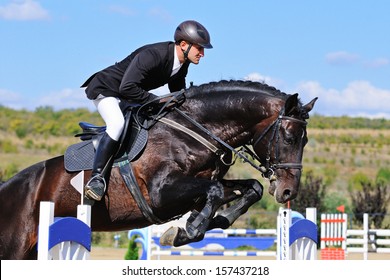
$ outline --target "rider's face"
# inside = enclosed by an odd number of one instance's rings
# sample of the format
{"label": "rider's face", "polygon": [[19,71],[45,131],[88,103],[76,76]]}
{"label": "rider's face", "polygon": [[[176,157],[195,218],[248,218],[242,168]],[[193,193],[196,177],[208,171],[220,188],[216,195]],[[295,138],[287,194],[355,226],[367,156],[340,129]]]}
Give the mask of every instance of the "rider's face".
{"label": "rider's face", "polygon": [[204,55],[204,48],[198,45],[194,44],[192,46],[188,55],[188,58],[192,63],[197,64],[198,64],[200,60]]}
{"label": "rider's face", "polygon": [[[197,64],[198,64],[202,56],[203,58],[204,54],[204,48],[196,44],[193,44],[191,47],[187,57],[192,63]],[[187,42],[183,41],[180,44],[180,46],[183,52],[187,51],[189,45]]]}

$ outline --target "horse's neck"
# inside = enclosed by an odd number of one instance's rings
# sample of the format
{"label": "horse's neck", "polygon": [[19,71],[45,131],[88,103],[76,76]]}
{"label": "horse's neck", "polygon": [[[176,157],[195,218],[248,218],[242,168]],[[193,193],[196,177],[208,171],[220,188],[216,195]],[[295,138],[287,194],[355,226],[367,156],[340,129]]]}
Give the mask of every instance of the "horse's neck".
{"label": "horse's neck", "polygon": [[278,105],[267,100],[267,98],[262,97],[239,99],[235,102],[232,98],[228,96],[225,99],[222,95],[220,104],[216,105],[205,102],[200,105],[198,104],[190,104],[189,108],[195,108],[199,111],[190,113],[194,118],[196,120],[203,124],[212,133],[224,141],[228,141],[232,145],[238,146],[247,143],[251,136],[251,129],[257,124],[270,117],[275,108],[271,108],[271,104],[274,107]]}

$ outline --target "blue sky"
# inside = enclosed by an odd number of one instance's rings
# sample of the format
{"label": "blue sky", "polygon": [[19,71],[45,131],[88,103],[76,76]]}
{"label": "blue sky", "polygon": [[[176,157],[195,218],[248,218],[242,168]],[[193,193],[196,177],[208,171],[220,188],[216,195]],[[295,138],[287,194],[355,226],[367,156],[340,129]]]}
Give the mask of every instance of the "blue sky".
{"label": "blue sky", "polygon": [[[94,111],[93,106],[79,87],[91,74],[122,59],[139,46],[149,43],[172,40],[175,28],[181,22],[188,19],[194,19],[202,23],[209,30],[214,48],[206,51],[199,65],[191,65],[187,82],[193,81],[195,85],[223,79],[249,79],[263,81],[288,93],[298,92],[303,102],[308,102],[314,97],[320,97],[313,112],[323,115],[336,116],[346,115],[390,118],[390,0],[365,1],[360,0],[348,1],[335,0],[313,1],[213,0],[182,1],[132,0],[111,1],[75,0],[0,0],[0,104],[12,108],[33,110],[39,106],[51,106],[57,109],[86,107]],[[158,93],[168,93],[161,88]]]}

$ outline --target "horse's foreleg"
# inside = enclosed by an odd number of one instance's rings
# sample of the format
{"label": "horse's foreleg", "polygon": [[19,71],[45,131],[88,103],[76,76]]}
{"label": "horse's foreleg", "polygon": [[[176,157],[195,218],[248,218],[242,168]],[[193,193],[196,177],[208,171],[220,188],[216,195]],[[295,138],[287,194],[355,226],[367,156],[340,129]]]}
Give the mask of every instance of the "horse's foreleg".
{"label": "horse's foreleg", "polygon": [[220,182],[212,181],[206,193],[207,195],[205,204],[201,211],[193,210],[193,211],[187,221],[185,229],[176,227],[172,227],[165,232],[160,239],[160,244],[165,245],[180,246],[203,239],[205,233],[209,226],[210,222],[215,214],[217,210],[222,204],[224,195],[223,186]]}
{"label": "horse's foreleg", "polygon": [[203,209],[199,212],[195,210],[193,211],[187,221],[186,227],[186,231],[189,238],[195,238],[202,234],[202,238],[206,231],[212,218],[217,210],[222,204],[224,192],[223,193],[223,188],[219,183],[210,187],[210,189],[207,194],[207,198],[206,203]]}
{"label": "horse's foreleg", "polygon": [[[217,216],[212,219],[207,230],[210,230],[216,228],[220,228],[225,229],[231,226],[242,214],[246,213],[250,206],[251,206],[262,198],[263,192],[263,186],[256,180],[251,179],[249,180],[223,180],[222,183],[228,188],[233,188],[233,192],[243,192],[237,200],[235,204],[218,213]],[[238,188],[238,186],[245,186],[242,188]]]}

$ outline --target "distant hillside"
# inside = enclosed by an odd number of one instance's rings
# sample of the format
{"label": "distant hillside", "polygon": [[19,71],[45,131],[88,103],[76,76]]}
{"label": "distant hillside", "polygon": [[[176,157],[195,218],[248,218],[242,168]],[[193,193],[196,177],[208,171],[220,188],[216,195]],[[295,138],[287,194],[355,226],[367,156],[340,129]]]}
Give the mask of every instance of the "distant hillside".
{"label": "distant hillside", "polygon": [[374,119],[359,117],[350,117],[346,116],[338,117],[330,117],[318,115],[310,116],[309,123],[309,127],[315,129],[315,128],[322,129],[374,129],[381,130],[390,129],[390,119],[386,119],[382,118]]}

